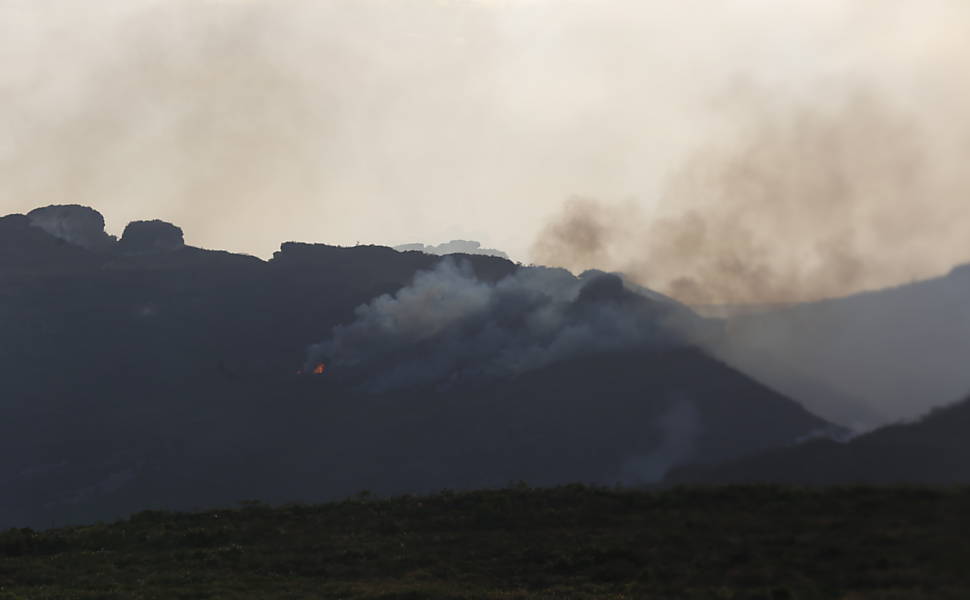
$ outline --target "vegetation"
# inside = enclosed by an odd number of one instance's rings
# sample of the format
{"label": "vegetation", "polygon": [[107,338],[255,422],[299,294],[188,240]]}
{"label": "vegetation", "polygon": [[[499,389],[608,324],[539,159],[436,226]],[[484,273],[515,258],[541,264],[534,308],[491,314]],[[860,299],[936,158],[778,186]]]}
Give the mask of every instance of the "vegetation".
{"label": "vegetation", "polygon": [[15,529],[0,533],[0,599],[348,598],[761,598],[773,600],[823,598],[970,598],[970,488],[895,487],[795,488],[766,486],[689,488],[649,491],[570,486],[548,489],[519,488],[378,499],[365,493],[339,503],[274,507],[251,502],[232,509],[187,513],[147,511],[120,522],[40,531]]}

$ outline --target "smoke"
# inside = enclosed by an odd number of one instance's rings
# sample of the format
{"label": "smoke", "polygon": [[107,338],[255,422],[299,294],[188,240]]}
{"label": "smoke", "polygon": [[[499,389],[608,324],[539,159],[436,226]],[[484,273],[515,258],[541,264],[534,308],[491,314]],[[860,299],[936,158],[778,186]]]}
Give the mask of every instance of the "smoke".
{"label": "smoke", "polygon": [[536,261],[580,270],[593,267],[624,271],[640,282],[688,303],[766,303],[814,300],[936,275],[958,262],[970,260],[970,245],[963,234],[970,225],[970,175],[963,166],[970,153],[944,152],[945,146],[919,121],[867,92],[815,105],[779,105],[750,91],[738,103],[734,128],[693,152],[669,179],[657,208],[648,215],[631,205],[609,204],[592,199],[573,198],[533,245]]}
{"label": "smoke", "polygon": [[735,2],[614,0],[393,0],[92,0],[0,0],[0,88],[5,108],[0,118],[0,212],[23,212],[41,205],[74,203],[98,207],[115,235],[130,221],[157,217],[184,227],[188,244],[269,255],[285,240],[398,244],[412,240],[476,239],[521,259],[562,199],[576,192],[608,200],[631,197],[651,220],[667,174],[682,163],[684,154],[715,139],[735,116],[718,95],[735,80],[756,81],[772,99],[807,107],[861,85],[904,111],[932,119],[931,135],[964,128],[970,11],[965,1],[740,0]]}
{"label": "smoke", "polygon": [[658,431],[660,438],[659,446],[652,454],[632,458],[622,467],[622,480],[637,483],[651,483],[660,481],[671,468],[689,462],[694,452],[695,442],[700,434],[701,426],[699,413],[693,402],[685,398],[676,398],[652,427]]}
{"label": "smoke", "polygon": [[626,288],[619,276],[590,271],[577,278],[560,269],[522,268],[493,284],[478,280],[469,264],[446,258],[430,271],[419,272],[411,284],[392,295],[383,295],[357,308],[354,322],[335,327],[330,338],[309,348],[307,365],[325,362],[332,377],[365,375],[367,390],[376,391],[429,383],[446,384],[477,378],[494,378],[512,375],[574,356],[636,346],[651,347],[684,343],[681,335],[673,332],[675,320],[689,318],[689,311],[663,298],[644,295]]}

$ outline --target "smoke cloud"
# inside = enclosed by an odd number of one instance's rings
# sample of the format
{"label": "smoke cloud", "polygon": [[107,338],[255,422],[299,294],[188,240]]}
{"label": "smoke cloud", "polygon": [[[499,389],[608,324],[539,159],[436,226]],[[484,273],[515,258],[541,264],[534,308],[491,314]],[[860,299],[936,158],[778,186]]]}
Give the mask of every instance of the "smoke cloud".
{"label": "smoke cloud", "polygon": [[533,247],[536,261],[579,269],[597,267],[624,271],[640,282],[689,303],[767,303],[815,300],[937,275],[955,263],[970,260],[970,245],[963,234],[970,225],[970,174],[961,166],[970,155],[946,150],[926,126],[870,94],[861,93],[839,102],[802,106],[774,106],[771,101],[746,95],[735,123],[743,124],[695,151],[671,177],[655,210],[648,215],[633,205],[609,204],[592,199],[573,198],[544,230]]}
{"label": "smoke cloud", "polygon": [[418,273],[411,284],[392,295],[383,295],[356,309],[356,319],[352,323],[335,327],[330,338],[309,348],[307,366],[325,362],[332,377],[349,377],[366,374],[366,389],[376,391],[429,383],[447,384],[470,379],[505,377],[574,356],[631,347],[655,347],[685,343],[673,326],[691,318],[688,310],[662,297],[646,295],[626,288],[619,276],[590,271],[577,278],[560,269],[522,268],[493,284],[477,279],[468,263],[445,259],[432,270]]}
{"label": "smoke cloud", "polygon": [[[0,0],[0,89],[5,109],[0,118],[0,214],[52,204],[83,204],[102,211],[109,232],[118,235],[128,221],[158,218],[183,226],[187,243],[269,256],[284,240],[397,244],[415,240],[475,239],[521,260],[565,197],[580,193],[610,202],[631,197],[649,221],[687,212],[665,199],[663,212],[656,206],[668,175],[722,135],[740,115],[724,93],[749,80],[791,115],[861,87],[904,115],[918,114],[929,138],[964,136],[954,161],[967,153],[965,108],[970,102],[963,74],[970,70],[970,6],[962,0],[792,0],[686,1],[602,0],[286,0],[91,0]],[[921,148],[925,166],[949,155]]]}

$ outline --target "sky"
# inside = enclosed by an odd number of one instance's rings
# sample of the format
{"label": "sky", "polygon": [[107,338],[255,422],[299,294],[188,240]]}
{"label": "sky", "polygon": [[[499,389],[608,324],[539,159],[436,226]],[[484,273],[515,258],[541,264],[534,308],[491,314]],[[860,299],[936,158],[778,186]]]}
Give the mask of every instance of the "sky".
{"label": "sky", "polygon": [[[864,191],[877,202],[850,219],[920,221],[904,251],[919,258],[897,268],[876,264],[875,276],[833,286],[805,282],[803,298],[932,275],[970,259],[970,246],[956,237],[970,225],[968,177],[959,173],[970,156],[970,83],[970,4],[961,0],[680,0],[89,0],[0,0],[0,214],[51,204],[82,203],[103,212],[109,232],[119,234],[130,220],[160,218],[183,227],[187,243],[269,257],[282,241],[395,244],[472,238],[521,260],[637,270],[645,257],[668,254],[646,243],[663,219],[690,209],[734,215],[726,189],[688,174],[700,162],[708,172],[721,172],[771,131],[819,112],[818,127],[843,128],[857,114],[886,117],[839,146],[855,156],[875,147],[878,165],[841,161],[830,167],[849,180],[878,178],[908,161],[925,165],[905,197],[920,204],[895,214],[901,193],[870,186]],[[559,260],[570,252],[542,242],[571,204],[582,197],[611,219],[627,222],[607,251]],[[864,262],[892,246],[893,234],[871,234],[865,229],[853,258]],[[764,146],[796,163],[802,156],[789,150],[806,138],[780,135]]]}

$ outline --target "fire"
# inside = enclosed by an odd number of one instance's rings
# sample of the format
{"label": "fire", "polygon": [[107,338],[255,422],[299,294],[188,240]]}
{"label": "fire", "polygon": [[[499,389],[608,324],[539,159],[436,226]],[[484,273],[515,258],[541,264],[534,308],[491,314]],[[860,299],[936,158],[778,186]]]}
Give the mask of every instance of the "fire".
{"label": "fire", "polygon": [[312,369],[305,370],[301,368],[295,372],[299,375],[312,374],[320,375],[324,373],[326,367],[324,363],[321,362],[316,364]]}

